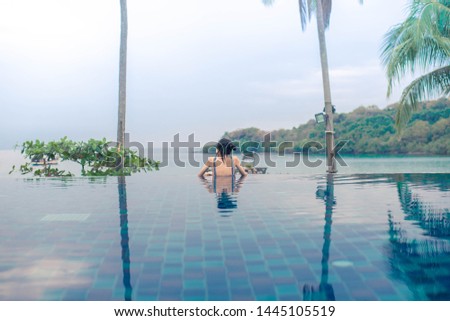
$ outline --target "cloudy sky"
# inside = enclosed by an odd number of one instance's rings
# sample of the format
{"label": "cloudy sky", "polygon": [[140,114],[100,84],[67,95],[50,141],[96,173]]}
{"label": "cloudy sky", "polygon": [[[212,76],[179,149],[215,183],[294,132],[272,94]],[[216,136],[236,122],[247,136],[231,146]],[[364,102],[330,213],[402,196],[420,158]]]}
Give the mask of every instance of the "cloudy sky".
{"label": "cloudy sky", "polygon": [[[316,24],[312,20],[305,33],[301,31],[297,0],[279,0],[271,7],[264,6],[261,0],[128,0],[129,29],[128,46],[127,128],[133,140],[159,143],[170,140],[179,132],[182,139],[192,133],[202,142],[218,139],[225,131],[254,126],[268,130],[297,126],[307,121],[324,108]],[[2,112],[0,120],[0,149],[9,149],[26,139],[57,139],[66,135],[75,140],[105,137],[113,140],[116,134],[120,19],[120,0],[0,0],[0,104]],[[348,112],[361,105],[376,105],[382,108],[397,100],[400,88],[390,100],[386,99],[386,81],[379,57],[383,35],[391,26],[402,21],[408,0],[365,0],[363,6],[356,0],[335,0],[327,39],[333,102],[339,112]]]}

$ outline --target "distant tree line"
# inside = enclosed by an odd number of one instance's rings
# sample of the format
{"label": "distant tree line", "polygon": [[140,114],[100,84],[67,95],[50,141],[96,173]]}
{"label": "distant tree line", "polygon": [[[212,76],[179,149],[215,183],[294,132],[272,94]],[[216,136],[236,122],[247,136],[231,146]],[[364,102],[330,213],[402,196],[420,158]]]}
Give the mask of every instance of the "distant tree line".
{"label": "distant tree line", "polygon": [[[395,127],[395,116],[398,105],[391,105],[384,109],[380,109],[376,106],[359,107],[348,113],[337,113],[334,118],[335,122],[336,142],[347,141],[346,145],[341,149],[340,154],[410,154],[433,155],[450,155],[450,100],[446,99],[419,103],[417,110],[412,116],[406,128],[399,134]],[[304,146],[309,142],[314,141],[324,144],[325,136],[323,124],[316,124],[313,119],[304,124],[290,129],[281,129],[270,132],[272,142],[276,140],[277,144],[288,141],[293,142],[293,147],[290,151],[302,151]],[[267,131],[252,127],[226,132],[223,136],[241,143],[251,141],[262,142]]]}

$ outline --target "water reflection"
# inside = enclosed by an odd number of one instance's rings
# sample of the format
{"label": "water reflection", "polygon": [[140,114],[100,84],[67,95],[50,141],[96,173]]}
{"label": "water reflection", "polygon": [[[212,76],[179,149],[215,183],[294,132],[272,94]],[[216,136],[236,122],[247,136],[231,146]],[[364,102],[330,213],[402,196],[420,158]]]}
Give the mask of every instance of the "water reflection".
{"label": "water reflection", "polygon": [[319,286],[316,286],[305,284],[303,288],[303,300],[308,301],[322,300],[333,301],[336,299],[332,285],[328,283],[329,265],[329,254],[331,242],[331,238],[332,216],[334,207],[336,204],[336,200],[334,194],[334,174],[327,174],[326,186],[317,186],[316,198],[323,199],[325,206],[325,216],[324,221],[325,221],[323,233],[323,240],[321,266],[322,269],[321,274],[321,278]]}
{"label": "water reflection", "polygon": [[410,182],[403,180],[399,180],[397,183],[397,189],[401,207],[405,215],[405,219],[410,221],[411,220],[416,221],[421,228],[426,232],[426,235],[449,239],[450,237],[450,230],[449,209],[436,209],[422,200],[418,195],[413,193]]}
{"label": "water reflection", "polygon": [[205,178],[199,178],[205,187],[210,193],[215,194],[217,203],[217,207],[218,211],[221,216],[230,216],[237,208],[237,193],[239,192],[245,178],[246,177],[242,176],[238,179],[233,176],[213,176],[209,179]]}
{"label": "water reflection", "polygon": [[[405,216],[403,221],[396,220],[392,212],[388,211],[389,245],[386,251],[392,273],[395,278],[403,281],[408,287],[416,300],[450,300],[450,280],[448,276],[450,272],[450,246],[448,241],[450,234],[450,215],[449,210],[436,208],[424,200],[418,195],[413,192],[414,184],[420,181],[421,185],[427,182],[427,189],[431,186],[440,191],[448,191],[448,182],[442,181],[442,176],[428,175],[415,176],[395,175],[397,186],[398,196],[402,211]],[[410,221],[423,231],[423,235],[412,235],[411,231],[407,225]]]}
{"label": "water reflection", "polygon": [[131,301],[132,299],[131,273],[130,272],[130,250],[129,245],[128,222],[127,195],[126,192],[126,180],[124,176],[119,176],[118,179],[119,208],[120,218],[121,251],[122,266],[123,276],[123,283],[125,290],[124,297],[125,301]]}

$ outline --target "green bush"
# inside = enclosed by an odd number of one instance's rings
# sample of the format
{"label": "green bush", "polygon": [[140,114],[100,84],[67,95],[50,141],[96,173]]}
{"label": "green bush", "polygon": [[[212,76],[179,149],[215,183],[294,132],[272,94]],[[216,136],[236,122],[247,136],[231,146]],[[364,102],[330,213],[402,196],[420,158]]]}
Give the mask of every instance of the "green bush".
{"label": "green bush", "polygon": [[[119,150],[104,138],[102,140],[90,139],[86,142],[75,142],[64,137],[58,141],[51,141],[47,143],[39,140],[31,141],[25,141],[21,146],[21,154],[25,156],[29,161],[19,167],[18,171],[22,174],[33,173],[34,176],[52,177],[55,176],[73,176],[73,174],[64,170],[58,170],[51,162],[57,160],[61,162],[70,161],[81,164],[81,176],[113,176],[130,175],[135,172],[146,171],[159,170],[159,163],[144,157],[140,157],[136,152],[127,148]],[[43,166],[38,168],[33,167],[33,162],[43,160]],[[9,174],[16,170],[15,165]]]}

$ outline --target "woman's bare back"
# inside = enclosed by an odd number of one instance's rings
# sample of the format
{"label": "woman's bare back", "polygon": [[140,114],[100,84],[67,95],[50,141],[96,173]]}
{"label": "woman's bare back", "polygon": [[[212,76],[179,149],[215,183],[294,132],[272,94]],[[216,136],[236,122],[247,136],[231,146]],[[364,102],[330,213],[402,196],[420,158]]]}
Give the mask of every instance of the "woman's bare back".
{"label": "woman's bare back", "polygon": [[239,160],[235,155],[232,160],[230,156],[226,156],[223,160],[221,157],[210,157],[208,160],[209,166],[214,169],[215,166],[215,172],[213,169],[213,175],[220,176],[229,176],[233,175],[234,171],[233,167],[237,164],[239,164]]}

